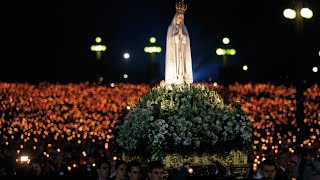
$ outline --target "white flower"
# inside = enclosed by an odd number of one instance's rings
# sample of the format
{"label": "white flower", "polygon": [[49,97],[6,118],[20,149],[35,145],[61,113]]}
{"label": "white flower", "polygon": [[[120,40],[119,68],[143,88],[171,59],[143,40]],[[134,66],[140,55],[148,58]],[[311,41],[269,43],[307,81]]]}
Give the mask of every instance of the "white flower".
{"label": "white flower", "polygon": [[[119,133],[116,139],[116,143],[128,151],[137,150],[140,148],[144,148],[152,153],[160,156],[165,152],[178,153],[182,150],[186,149],[199,148],[201,144],[205,144],[211,147],[207,147],[213,149],[217,142],[223,141],[226,145],[231,146],[228,142],[235,139],[244,143],[250,144],[252,136],[250,129],[252,123],[243,112],[236,111],[230,106],[224,105],[223,101],[215,91],[209,90],[202,85],[195,87],[186,87],[176,88],[174,85],[170,91],[164,87],[158,87],[154,88],[142,98],[135,108],[130,111],[130,115],[127,116],[128,120],[114,129]],[[217,147],[221,149],[226,147]],[[233,147],[237,149],[242,147]]]}
{"label": "white flower", "polygon": [[152,104],[152,102],[148,100],[146,104],[147,108],[150,108]]}

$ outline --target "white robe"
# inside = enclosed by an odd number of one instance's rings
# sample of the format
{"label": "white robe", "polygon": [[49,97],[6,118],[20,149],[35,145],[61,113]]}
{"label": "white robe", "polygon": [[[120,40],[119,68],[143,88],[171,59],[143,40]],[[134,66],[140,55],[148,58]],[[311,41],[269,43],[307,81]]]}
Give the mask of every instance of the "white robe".
{"label": "white robe", "polygon": [[[186,27],[182,20],[181,25],[176,25],[176,21],[177,13],[174,17],[168,28],[167,35],[166,49],[165,76],[165,81],[166,85],[173,85],[171,84],[181,85],[185,83],[189,84],[193,83],[192,61],[191,56],[190,40],[188,32]],[[178,32],[179,27],[183,29],[182,39],[179,37]],[[181,48],[178,47],[181,42]]]}

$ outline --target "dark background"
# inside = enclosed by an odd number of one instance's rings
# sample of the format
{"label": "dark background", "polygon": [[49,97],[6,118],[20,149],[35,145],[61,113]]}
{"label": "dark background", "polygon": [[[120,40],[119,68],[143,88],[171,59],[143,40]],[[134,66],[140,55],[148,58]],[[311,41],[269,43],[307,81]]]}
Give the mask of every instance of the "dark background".
{"label": "dark background", "polygon": [[[128,82],[139,83],[147,81],[147,68],[150,61],[150,55],[145,53],[142,49],[149,44],[149,39],[152,35],[157,38],[156,44],[162,47],[162,52],[156,55],[155,61],[160,65],[160,80],[164,78],[165,45],[167,28],[173,17],[177,0],[132,0],[128,1],[108,0],[90,0],[70,1],[36,0],[32,1],[22,0],[14,0],[2,5],[2,49],[0,81],[38,82],[42,81],[59,82],[70,82],[93,81],[97,80],[98,71],[101,71],[105,82]],[[313,11],[314,15],[312,19],[305,19],[300,23],[296,20],[290,20],[283,17],[282,13],[285,8],[294,6],[294,1],[284,0],[259,1],[249,0],[215,0],[211,1],[197,0],[185,0],[188,6],[185,16],[185,23],[188,29],[191,40],[194,82],[227,80],[245,82],[249,81],[266,82],[291,82],[304,80],[318,82],[320,78],[320,72],[314,74],[311,70],[314,65],[320,68],[320,58],[318,54],[320,50],[320,2],[316,0],[303,1]],[[215,49],[221,45],[221,41],[226,35],[231,41],[229,46],[237,50],[236,56],[228,56],[227,67],[222,69],[222,57],[215,55]],[[97,35],[101,37],[107,48],[99,62],[94,53],[89,49]],[[131,56],[128,62],[122,56],[124,52],[129,52]],[[245,72],[241,69],[244,64],[249,65],[249,70]],[[130,76],[127,80],[122,79],[124,72]]]}

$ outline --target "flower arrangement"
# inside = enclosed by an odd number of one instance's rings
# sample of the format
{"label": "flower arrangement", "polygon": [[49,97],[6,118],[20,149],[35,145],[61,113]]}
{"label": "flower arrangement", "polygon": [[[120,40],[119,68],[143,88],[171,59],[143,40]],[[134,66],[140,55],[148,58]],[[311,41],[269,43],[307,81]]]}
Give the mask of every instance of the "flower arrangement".
{"label": "flower arrangement", "polygon": [[217,92],[201,84],[195,85],[185,85],[181,86],[173,85],[170,89],[164,86],[158,86],[154,87],[141,98],[134,108],[124,111],[113,131],[113,137],[110,143],[111,149],[118,153],[123,152],[128,156],[134,158],[154,160],[164,160],[167,155],[172,154],[176,154],[183,157],[187,157],[195,154],[201,156],[205,154],[211,154],[228,155],[231,150],[237,150],[246,152],[252,148],[252,123],[247,117],[246,113],[241,108],[239,102],[232,105],[225,105],[223,100]]}

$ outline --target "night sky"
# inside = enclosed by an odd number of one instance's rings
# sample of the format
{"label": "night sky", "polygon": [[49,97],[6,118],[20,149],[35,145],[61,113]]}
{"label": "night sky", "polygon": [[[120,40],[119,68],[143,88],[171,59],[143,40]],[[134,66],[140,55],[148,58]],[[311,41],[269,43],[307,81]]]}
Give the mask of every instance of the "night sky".
{"label": "night sky", "polygon": [[[161,79],[164,79],[164,67],[166,32],[175,12],[175,4],[178,0],[142,0],[120,1],[116,0],[66,1],[59,0],[55,1],[48,0],[42,1],[13,0],[1,8],[4,13],[2,24],[3,35],[0,81],[19,81],[38,82],[42,81],[61,82],[71,82],[92,81],[96,80],[98,70],[103,72],[104,82],[123,82],[122,74],[127,73],[130,77],[125,81],[136,83],[146,82],[146,68],[150,60],[150,55],[143,51],[144,46],[148,45],[151,35],[157,38],[156,45],[162,46],[162,52],[156,55],[156,61],[160,66]],[[285,0],[258,1],[250,0],[215,0],[211,1],[185,0],[188,6],[185,16],[185,23],[188,29],[191,41],[194,81],[196,82],[212,80],[217,81],[227,77],[235,81],[279,82],[284,81],[306,80],[315,81],[320,80],[320,73],[310,72],[313,66],[320,68],[320,58],[318,54],[320,50],[320,2],[316,0],[305,1],[313,11],[314,15],[312,19],[308,20],[304,19],[298,28],[297,20],[284,19],[282,13],[285,8],[293,5],[293,1]],[[237,55],[228,57],[227,65],[228,73],[222,77],[222,57],[215,55],[215,49],[222,44],[221,39],[226,36],[231,40],[229,46],[237,50]],[[107,48],[99,62],[96,58],[95,53],[89,49],[97,36],[101,37]],[[124,52],[130,53],[131,57],[127,62],[122,56]],[[249,65],[249,69],[246,73],[241,69],[244,64]]]}

